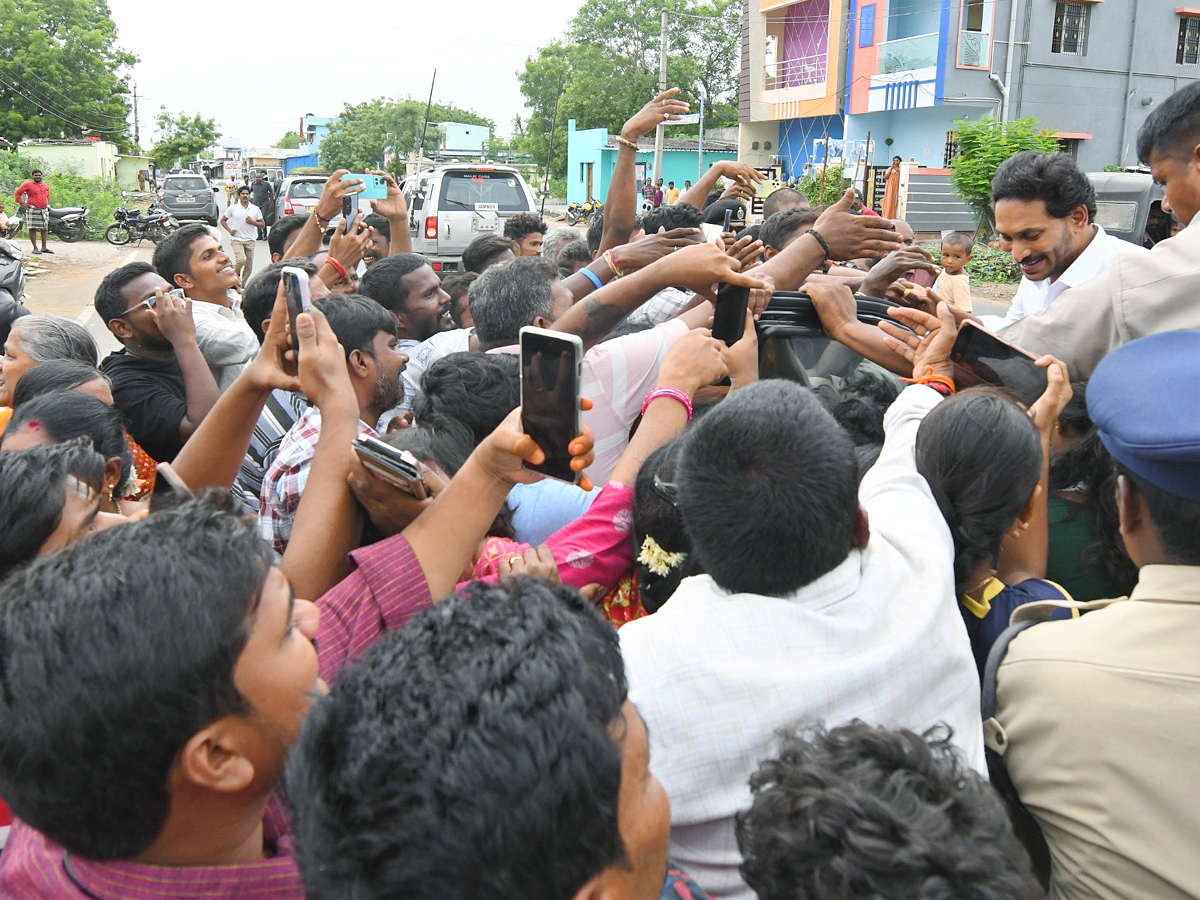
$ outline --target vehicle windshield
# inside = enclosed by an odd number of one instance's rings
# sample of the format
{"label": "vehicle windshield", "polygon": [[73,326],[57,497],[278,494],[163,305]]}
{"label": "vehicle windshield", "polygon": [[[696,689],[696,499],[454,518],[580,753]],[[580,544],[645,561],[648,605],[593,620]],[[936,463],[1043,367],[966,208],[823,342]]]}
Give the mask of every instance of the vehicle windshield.
{"label": "vehicle windshield", "polygon": [[186,177],[182,178],[172,178],[167,180],[163,187],[168,190],[189,191],[202,191],[207,189],[207,184],[203,178],[197,177]]}
{"label": "vehicle windshield", "polygon": [[474,210],[477,204],[495,204],[500,212],[522,212],[530,209],[525,193],[518,178],[511,174],[499,172],[451,172],[444,175],[441,188],[440,205],[443,210],[465,209]]}
{"label": "vehicle windshield", "polygon": [[287,196],[296,199],[319,199],[324,185],[324,181],[305,181],[303,182],[295,182],[290,185]]}

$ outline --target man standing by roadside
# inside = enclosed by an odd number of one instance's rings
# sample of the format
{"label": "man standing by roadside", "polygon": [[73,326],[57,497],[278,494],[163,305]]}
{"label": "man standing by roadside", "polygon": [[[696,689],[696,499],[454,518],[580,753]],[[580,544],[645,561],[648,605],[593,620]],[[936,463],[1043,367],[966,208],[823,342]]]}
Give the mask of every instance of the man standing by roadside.
{"label": "man standing by roadside", "polygon": [[261,212],[267,209],[274,203],[274,193],[270,183],[264,179],[263,173],[257,172],[253,183],[250,187],[251,203],[260,210],[260,218],[264,223],[258,227],[257,240],[265,240],[267,236],[264,217]]}
{"label": "man standing by roadside", "polygon": [[675,182],[670,181],[666,192],[665,201],[667,205],[673,205],[678,202],[681,192],[675,185]]}
{"label": "man standing by roadside", "polygon": [[221,218],[223,227],[230,233],[234,259],[234,267],[243,284],[248,280],[253,270],[253,258],[258,229],[265,227],[260,209],[250,202],[250,188],[244,185],[237,189],[237,202],[227,207]]}
{"label": "man standing by roadside", "polygon": [[[32,179],[24,182],[15,190],[14,195],[24,215],[34,254],[55,252],[47,247],[47,231],[49,219],[49,187],[43,181],[43,173],[36,168],[32,174]],[[37,245],[37,234],[40,230],[41,236],[41,250]]]}

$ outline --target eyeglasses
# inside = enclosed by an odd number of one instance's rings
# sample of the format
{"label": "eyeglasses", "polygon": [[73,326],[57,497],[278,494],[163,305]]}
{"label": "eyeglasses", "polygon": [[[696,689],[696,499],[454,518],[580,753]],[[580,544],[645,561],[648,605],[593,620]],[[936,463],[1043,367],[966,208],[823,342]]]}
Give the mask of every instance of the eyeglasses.
{"label": "eyeglasses", "polygon": [[157,305],[157,295],[152,294],[148,297],[119,315],[118,318],[127,316],[143,308],[151,310],[155,309]]}

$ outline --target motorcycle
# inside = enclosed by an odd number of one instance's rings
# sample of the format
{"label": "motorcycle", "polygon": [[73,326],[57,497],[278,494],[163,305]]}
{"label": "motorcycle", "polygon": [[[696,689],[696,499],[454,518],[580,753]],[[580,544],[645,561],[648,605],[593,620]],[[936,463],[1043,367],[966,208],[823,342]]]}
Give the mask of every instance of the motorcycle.
{"label": "motorcycle", "polygon": [[573,203],[569,204],[565,212],[565,218],[568,224],[573,226],[584,220],[589,220],[593,214],[600,211],[602,207],[601,203],[593,198],[582,204],[578,203]]}
{"label": "motorcycle", "polygon": [[18,244],[6,239],[0,238],[0,306],[8,306],[11,302],[19,305],[24,296],[25,278],[22,262],[24,252]]}
{"label": "motorcycle", "polygon": [[[82,240],[86,235],[88,225],[87,218],[90,208],[76,207],[55,208],[51,207],[47,210],[48,216],[48,232],[56,235],[66,243],[73,243]],[[11,219],[8,237],[14,237],[18,234],[25,223],[18,219],[14,230]]]}
{"label": "motorcycle", "polygon": [[108,242],[117,246],[126,244],[133,240],[149,239],[156,244],[173,232],[178,226],[168,213],[159,208],[156,204],[151,204],[145,216],[136,208],[131,210],[124,207],[117,207],[114,211],[115,222],[106,229],[105,237]]}
{"label": "motorcycle", "polygon": [[9,218],[7,229],[4,235],[0,236],[7,239],[13,239],[19,234],[23,226],[23,221],[20,216],[14,215]]}

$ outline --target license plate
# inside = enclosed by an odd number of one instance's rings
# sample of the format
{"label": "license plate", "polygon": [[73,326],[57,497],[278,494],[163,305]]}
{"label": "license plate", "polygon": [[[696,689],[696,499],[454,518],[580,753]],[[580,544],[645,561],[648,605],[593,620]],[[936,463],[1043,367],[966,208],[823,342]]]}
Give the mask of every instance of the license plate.
{"label": "license plate", "polygon": [[177,202],[186,203],[191,203],[195,202],[193,197],[189,195],[182,195],[176,198]]}

